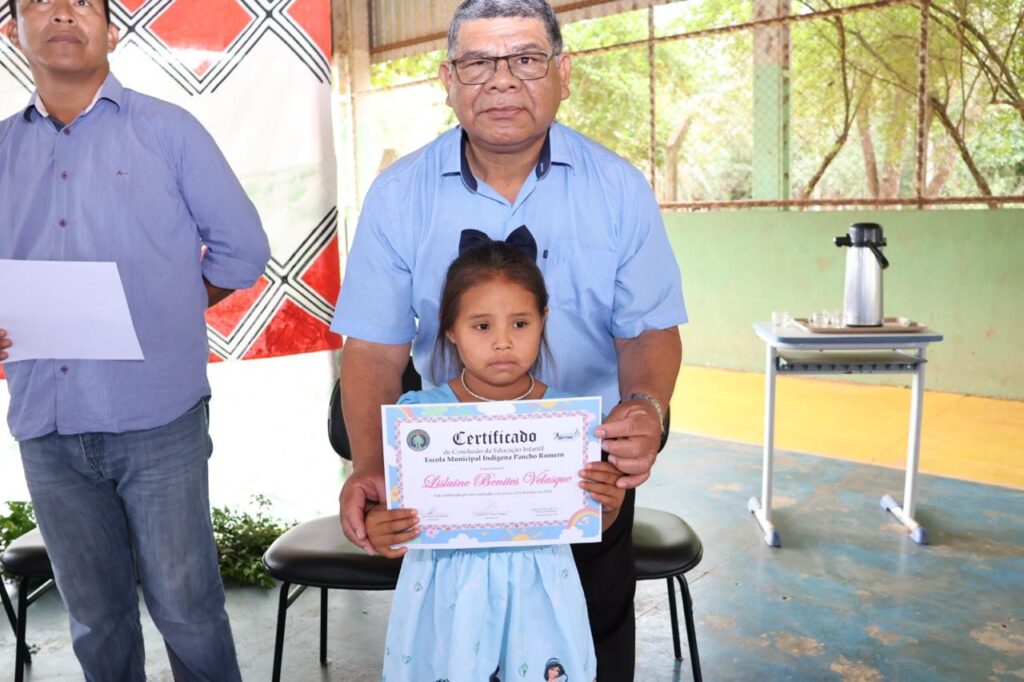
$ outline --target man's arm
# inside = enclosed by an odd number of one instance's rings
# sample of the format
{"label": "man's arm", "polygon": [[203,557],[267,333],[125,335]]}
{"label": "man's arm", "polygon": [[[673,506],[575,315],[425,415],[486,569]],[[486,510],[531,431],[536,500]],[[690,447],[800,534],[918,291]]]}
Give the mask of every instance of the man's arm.
{"label": "man's arm", "polygon": [[339,498],[342,529],[350,540],[370,553],[375,552],[366,534],[365,513],[370,504],[385,502],[383,450],[380,405],[395,403],[402,392],[401,377],[409,360],[410,344],[383,344],[364,341],[349,337],[346,341],[341,358],[340,381],[342,409],[353,458],[353,473],[345,482]]}
{"label": "man's arm", "polygon": [[213,307],[233,293],[236,289],[230,289],[218,287],[212,284],[204,277],[203,280],[208,296],[208,308]]}
{"label": "man's arm", "polygon": [[610,454],[609,460],[625,474],[617,483],[618,487],[635,488],[648,479],[656,457],[661,435],[662,424],[661,417],[651,401],[643,398],[625,400],[630,394],[645,393],[657,400],[664,412],[672,395],[682,359],[682,345],[677,326],[667,329],[646,331],[633,339],[616,339],[615,343],[618,356],[620,393],[625,399],[611,410],[605,422],[597,431],[598,436],[604,438],[603,448]]}
{"label": "man's arm", "polygon": [[7,334],[6,330],[0,329],[0,362],[1,362],[7,359],[8,355],[5,351],[5,349],[9,348],[12,344],[11,340],[7,338]]}

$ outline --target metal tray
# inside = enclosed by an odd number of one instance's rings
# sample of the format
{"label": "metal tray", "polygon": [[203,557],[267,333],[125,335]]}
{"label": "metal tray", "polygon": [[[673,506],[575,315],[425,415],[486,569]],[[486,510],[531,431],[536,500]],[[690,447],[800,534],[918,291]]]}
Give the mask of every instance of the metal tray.
{"label": "metal tray", "polygon": [[823,334],[844,334],[853,335],[858,334],[897,333],[913,333],[925,331],[927,327],[905,317],[885,317],[881,326],[873,327],[822,327],[812,325],[807,318],[794,318],[793,322],[798,327],[810,333]]}

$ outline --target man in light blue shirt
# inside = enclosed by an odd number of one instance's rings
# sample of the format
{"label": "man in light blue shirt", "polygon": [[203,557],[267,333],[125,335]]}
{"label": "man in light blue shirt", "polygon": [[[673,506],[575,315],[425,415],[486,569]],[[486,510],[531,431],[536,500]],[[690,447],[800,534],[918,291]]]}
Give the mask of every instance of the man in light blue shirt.
{"label": "man in light blue shirt", "polygon": [[[449,34],[449,59],[439,70],[460,126],[392,165],[375,181],[365,200],[332,328],[347,337],[340,370],[343,406],[355,467],[341,494],[342,525],[348,537],[369,550],[363,521],[366,505],[385,500],[379,405],[395,402],[401,392],[400,378],[411,348],[416,366],[428,385],[446,382],[452,375],[432,376],[430,356],[437,333],[439,296],[447,267],[457,255],[461,231],[472,227],[500,240],[523,224],[533,233],[550,297],[547,333],[554,361],[544,364],[538,377],[550,386],[578,395],[602,395],[609,414],[600,432],[612,462],[625,474],[618,485],[632,489],[648,478],[660,441],[665,407],[672,393],[682,354],[677,325],[686,321],[680,278],[655,199],[644,177],[625,160],[570,129],[553,122],[560,102],[569,96],[570,59],[563,54],[558,23],[545,0],[465,0],[456,11]],[[598,658],[598,679],[619,682],[633,678],[633,570],[631,536],[633,491],[601,544],[574,548],[588,604]]]}
{"label": "man in light blue shirt", "polygon": [[[207,462],[213,448],[208,435],[206,308],[261,277],[270,251],[256,210],[207,131],[185,110],[124,88],[109,72],[107,57],[119,38],[104,0],[38,2],[9,0],[14,17],[8,36],[29,62],[37,87],[27,107],[0,124],[0,204],[3,208],[0,259],[116,262],[145,361],[36,360],[5,363],[10,394],[9,426],[19,444],[30,494],[61,594],[68,608],[74,648],[88,680],[145,680],[144,655],[135,586],[137,573],[151,616],[164,638],[176,679],[239,680],[239,675],[209,517]],[[0,330],[0,361],[18,337]]]}

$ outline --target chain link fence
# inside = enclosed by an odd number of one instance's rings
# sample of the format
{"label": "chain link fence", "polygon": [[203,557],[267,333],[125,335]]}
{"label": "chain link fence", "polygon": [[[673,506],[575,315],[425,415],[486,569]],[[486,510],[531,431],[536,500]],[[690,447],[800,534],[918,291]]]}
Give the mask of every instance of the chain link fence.
{"label": "chain link fence", "polygon": [[[751,206],[820,207],[976,205],[993,207],[1024,202],[1024,0],[993,0],[982,4],[952,0],[797,0],[685,0],[563,26],[563,31],[573,62],[572,95],[560,111],[560,120],[615,150],[647,174],[664,208],[686,210]],[[403,120],[397,127],[419,147],[454,119],[440,113],[444,95],[432,81],[442,52],[375,65],[374,118],[386,112]],[[427,98],[431,124],[418,131],[402,92],[414,88]]]}

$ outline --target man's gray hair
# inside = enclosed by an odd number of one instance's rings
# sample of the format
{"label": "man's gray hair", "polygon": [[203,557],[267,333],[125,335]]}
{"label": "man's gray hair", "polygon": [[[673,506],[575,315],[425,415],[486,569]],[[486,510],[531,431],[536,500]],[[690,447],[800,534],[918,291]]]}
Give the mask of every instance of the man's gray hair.
{"label": "man's gray hair", "polygon": [[540,19],[546,27],[549,41],[555,54],[561,53],[563,46],[561,31],[554,11],[546,0],[463,0],[456,9],[451,22],[448,34],[448,59],[454,58],[461,23],[468,20],[514,17],[535,18]]}

